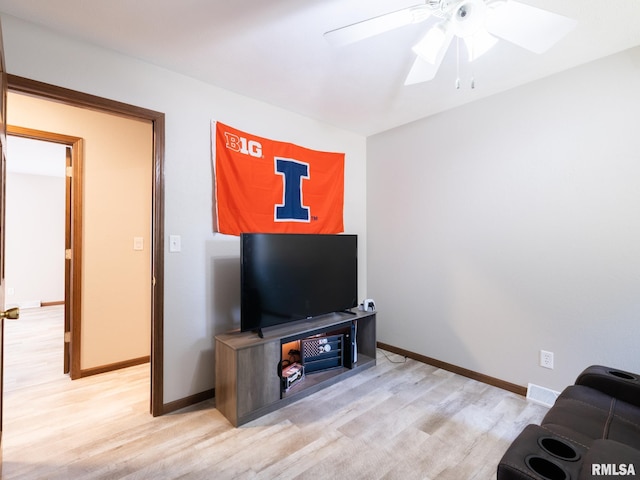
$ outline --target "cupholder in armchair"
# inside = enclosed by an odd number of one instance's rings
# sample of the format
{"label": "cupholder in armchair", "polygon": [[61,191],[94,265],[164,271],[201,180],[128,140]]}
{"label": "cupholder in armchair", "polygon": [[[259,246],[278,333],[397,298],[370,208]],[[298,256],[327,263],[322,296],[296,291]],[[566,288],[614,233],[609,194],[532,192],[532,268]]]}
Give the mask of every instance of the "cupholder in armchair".
{"label": "cupholder in armchair", "polygon": [[507,449],[498,466],[497,473],[497,480],[535,479],[554,480],[577,480],[582,465],[584,456],[586,452],[586,448],[567,439],[546,428],[531,424],[526,427]]}
{"label": "cupholder in armchair", "polygon": [[570,480],[570,475],[562,466],[546,458],[535,455],[531,455],[525,458],[525,463],[530,470],[546,480]]}
{"label": "cupholder in armchair", "polygon": [[564,461],[575,462],[580,458],[580,455],[573,446],[562,440],[555,437],[547,436],[538,438],[538,445],[545,451],[551,455]]}

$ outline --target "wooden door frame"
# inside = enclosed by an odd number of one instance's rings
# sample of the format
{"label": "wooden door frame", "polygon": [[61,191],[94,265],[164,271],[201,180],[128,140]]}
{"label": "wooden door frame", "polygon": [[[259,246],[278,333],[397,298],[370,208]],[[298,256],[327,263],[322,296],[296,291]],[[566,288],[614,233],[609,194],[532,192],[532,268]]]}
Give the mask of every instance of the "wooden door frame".
{"label": "wooden door frame", "polygon": [[[66,215],[70,217],[70,231],[64,235],[70,237],[71,243],[68,247],[71,251],[71,267],[70,271],[65,267],[65,311],[65,316],[69,315],[70,321],[70,331],[69,371],[71,379],[76,379],[82,376],[80,359],[81,345],[81,327],[82,259],[83,177],[83,138],[37,130],[25,127],[7,125],[7,135],[55,143],[71,147],[72,151],[71,171],[71,203],[67,208]],[[65,347],[65,367],[67,364],[67,351]]]}
{"label": "wooden door frame", "polygon": [[[71,361],[72,352],[71,349],[73,341],[72,330],[74,317],[73,314],[73,268],[76,263],[80,263],[77,258],[73,258],[73,250],[76,245],[74,241],[73,227],[75,223],[83,218],[82,215],[74,219],[75,212],[73,207],[74,201],[81,202],[83,197],[74,192],[74,178],[79,178],[82,183],[83,179],[82,175],[73,175],[73,166],[77,163],[73,161],[74,147],[65,144],[65,257],[64,307],[63,373],[69,374],[73,380]],[[79,152],[79,158],[83,158],[83,149],[78,148]],[[76,339],[81,340],[80,334]]]}
{"label": "wooden door frame", "polygon": [[154,417],[164,414],[163,387],[163,356],[164,268],[164,168],[165,146],[165,117],[163,113],[48,84],[9,74],[7,80],[9,91],[33,96],[73,106],[152,122],[153,132],[153,175],[152,198],[151,283],[152,287],[151,306],[151,385],[150,412]]}
{"label": "wooden door frame", "polygon": [[[6,147],[7,143],[6,132],[7,94],[7,89],[8,77],[5,66],[3,39],[1,24],[0,21],[0,307],[4,310],[5,298],[5,242],[6,232],[5,218],[6,196]],[[0,318],[0,450],[1,446],[3,424],[3,401],[4,379],[4,318]],[[2,459],[0,455],[0,470],[1,472]]]}

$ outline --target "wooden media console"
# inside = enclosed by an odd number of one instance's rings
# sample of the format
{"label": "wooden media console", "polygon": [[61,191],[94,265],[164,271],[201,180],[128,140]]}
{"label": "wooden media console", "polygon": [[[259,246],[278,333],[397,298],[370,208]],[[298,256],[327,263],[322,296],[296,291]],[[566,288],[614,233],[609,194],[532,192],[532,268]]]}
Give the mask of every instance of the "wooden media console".
{"label": "wooden media console", "polygon": [[[376,364],[376,312],[356,312],[352,313],[334,313],[263,329],[264,338],[260,338],[256,333],[235,331],[215,336],[215,389],[216,407],[235,427],[241,425],[336,383]],[[294,344],[329,335],[345,335],[337,344],[341,350],[337,356],[335,348],[325,367],[316,367],[288,389],[284,388],[280,373],[286,352]],[[351,346],[352,332],[355,332],[357,355],[355,363]]]}

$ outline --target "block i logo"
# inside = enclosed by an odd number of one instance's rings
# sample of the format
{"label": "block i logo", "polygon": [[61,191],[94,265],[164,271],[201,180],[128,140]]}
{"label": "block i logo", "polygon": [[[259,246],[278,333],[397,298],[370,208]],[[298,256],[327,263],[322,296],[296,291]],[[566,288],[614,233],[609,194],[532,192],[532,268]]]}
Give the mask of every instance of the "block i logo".
{"label": "block i logo", "polygon": [[283,200],[281,204],[276,204],[274,220],[277,222],[289,221],[302,222],[310,222],[310,208],[303,205],[303,180],[310,180],[309,163],[301,162],[296,160],[276,157],[274,160],[275,164],[275,173],[282,176],[283,186]]}

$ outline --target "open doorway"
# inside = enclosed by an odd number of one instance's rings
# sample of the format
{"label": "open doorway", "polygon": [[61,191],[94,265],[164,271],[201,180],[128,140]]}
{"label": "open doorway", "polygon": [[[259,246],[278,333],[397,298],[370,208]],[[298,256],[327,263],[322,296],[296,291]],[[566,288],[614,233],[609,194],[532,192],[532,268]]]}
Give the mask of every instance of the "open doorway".
{"label": "open doorway", "polygon": [[[163,399],[163,312],[164,208],[164,114],[146,109],[62,88],[15,76],[9,75],[8,80],[10,95],[8,102],[8,123],[19,124],[32,128],[47,129],[11,117],[12,113],[12,93],[47,101],[53,104],[62,104],[75,107],[82,110],[107,113],[126,118],[147,122],[151,126],[149,142],[152,148],[151,157],[152,172],[149,179],[151,187],[151,237],[146,248],[150,250],[151,262],[150,276],[151,304],[151,387],[150,409],[153,416],[166,414]],[[111,302],[120,306],[119,315],[126,314],[126,306],[112,298]],[[52,118],[57,121],[58,116],[50,117],[40,113],[39,119]],[[111,193],[117,195],[117,189]],[[57,130],[55,127],[47,130]],[[94,370],[89,373],[99,373]]]}

